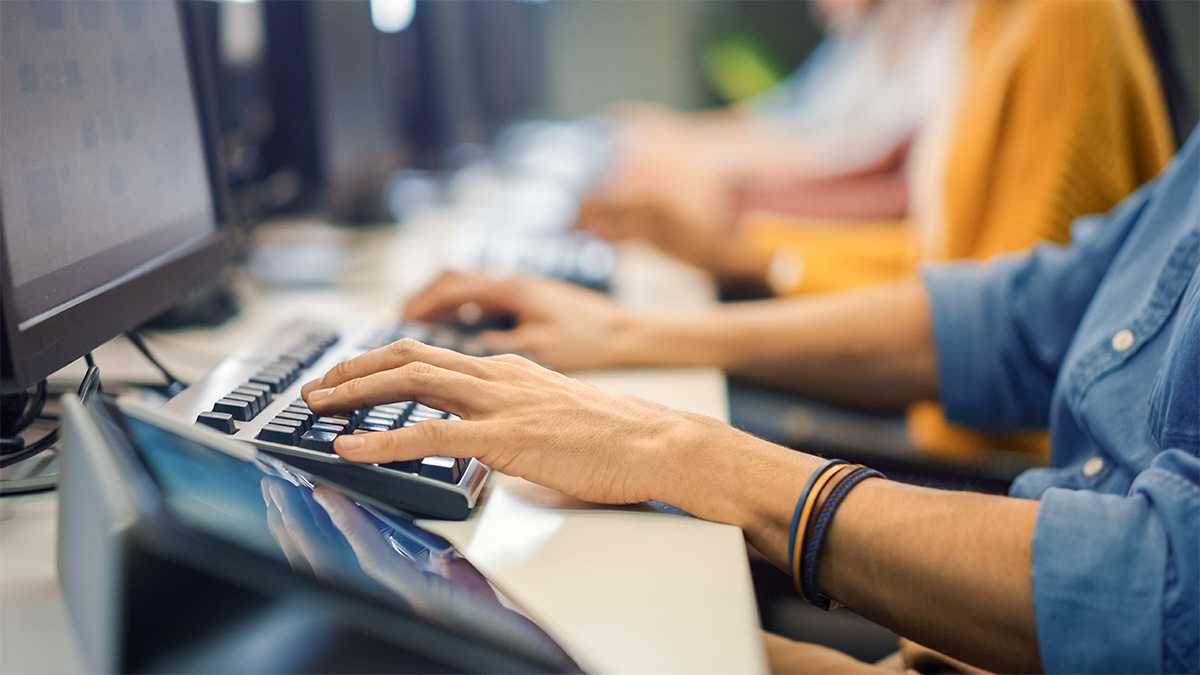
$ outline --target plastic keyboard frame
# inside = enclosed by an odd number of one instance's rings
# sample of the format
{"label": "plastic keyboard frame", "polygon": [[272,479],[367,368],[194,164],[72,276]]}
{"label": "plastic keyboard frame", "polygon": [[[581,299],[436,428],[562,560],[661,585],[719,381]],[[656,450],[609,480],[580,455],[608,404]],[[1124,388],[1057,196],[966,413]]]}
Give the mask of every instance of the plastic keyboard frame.
{"label": "plastic keyboard frame", "polygon": [[369,339],[380,332],[380,324],[365,321],[352,325],[297,319],[282,325],[265,337],[239,349],[225,359],[204,377],[164,404],[162,410],[182,417],[189,423],[267,364],[305,333],[335,330],[341,337],[292,384],[273,396],[272,400],[250,421],[235,421],[236,432],[227,437],[251,443],[264,452],[329,481],[416,516],[453,520],[465,520],[477,504],[491,468],[474,459],[470,459],[458,483],[454,484],[368,464],[353,463],[331,454],[255,439],[260,429],[300,396],[300,386],[325,372],[338,363],[366,351]]}

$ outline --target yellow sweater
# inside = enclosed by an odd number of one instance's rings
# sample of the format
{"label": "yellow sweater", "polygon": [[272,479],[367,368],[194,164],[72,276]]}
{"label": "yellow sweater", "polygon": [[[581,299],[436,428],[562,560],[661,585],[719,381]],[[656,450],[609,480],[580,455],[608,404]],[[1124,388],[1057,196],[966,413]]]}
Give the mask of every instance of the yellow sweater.
{"label": "yellow sweater", "polygon": [[[882,223],[814,222],[760,214],[749,215],[742,224],[743,239],[751,248],[800,262],[793,287],[780,290],[794,294],[842,290],[912,276],[922,261],[969,258],[984,260],[998,253],[1023,249],[1041,241],[1066,242],[1071,221],[1082,214],[1107,211],[1140,184],[1155,176],[1170,158],[1173,147],[1168,117],[1154,64],[1142,36],[1136,12],[1128,0],[978,0],[971,15],[951,125],[940,176],[920,176],[921,164],[910,167],[910,190],[923,179],[938,187],[936,209],[914,210],[907,221]],[[910,436],[918,448],[958,454],[985,447],[1045,451],[1041,433],[989,438],[946,423],[935,404],[919,404],[909,413]]]}

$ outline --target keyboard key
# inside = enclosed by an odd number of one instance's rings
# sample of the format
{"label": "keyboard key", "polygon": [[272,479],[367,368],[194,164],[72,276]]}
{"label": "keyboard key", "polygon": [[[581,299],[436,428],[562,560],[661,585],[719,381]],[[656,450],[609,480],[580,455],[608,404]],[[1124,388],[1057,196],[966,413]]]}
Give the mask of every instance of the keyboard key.
{"label": "keyboard key", "polygon": [[457,483],[462,474],[462,467],[456,459],[447,457],[429,457],[422,460],[419,474],[424,477],[449,483]]}
{"label": "keyboard key", "polygon": [[298,428],[271,424],[266,424],[260,431],[256,437],[261,440],[294,446],[301,440]]}
{"label": "keyboard key", "polygon": [[417,403],[410,412],[410,416],[415,415],[421,416],[427,419],[439,418],[444,415],[443,411],[438,410],[426,405]]}
{"label": "keyboard key", "polygon": [[280,416],[276,416],[269,424],[296,429],[297,433],[297,438],[301,434],[309,429],[311,425],[303,421]]}
{"label": "keyboard key", "polygon": [[351,433],[357,426],[354,421],[339,416],[337,417],[326,416],[318,418],[314,426],[323,425],[339,428],[341,433]]}
{"label": "keyboard key", "polygon": [[421,466],[421,460],[408,460],[404,461],[399,461],[376,465],[382,468],[398,471],[405,473],[419,473]]}
{"label": "keyboard key", "polygon": [[310,422],[315,421],[316,415],[306,407],[298,407],[293,405],[286,408],[281,412],[296,415]]}
{"label": "keyboard key", "polygon": [[196,419],[196,423],[205,425],[227,434],[232,434],[236,432],[236,428],[233,417],[230,413],[206,411],[200,413]]}
{"label": "keyboard key", "polygon": [[306,430],[312,426],[313,418],[312,414],[306,415],[286,411],[277,414],[273,421],[274,424],[281,420],[288,420],[296,422],[301,425],[303,430]]}
{"label": "keyboard key", "polygon": [[250,412],[251,418],[255,416],[261,411],[261,407],[256,396],[250,395],[234,393],[226,394],[226,399],[235,400],[243,400],[250,404]]}
{"label": "keyboard key", "polygon": [[333,443],[334,439],[339,435],[336,430],[320,430],[315,427],[304,433],[300,440],[300,447],[306,449],[334,454]]}
{"label": "keyboard key", "polygon": [[364,418],[361,428],[368,426],[380,426],[389,429],[396,428],[399,424],[401,419],[399,415],[385,415],[373,413]]}
{"label": "keyboard key", "polygon": [[347,432],[344,426],[329,424],[317,423],[310,428],[310,432],[313,431],[329,432],[336,435],[340,435]]}
{"label": "keyboard key", "polygon": [[248,421],[253,417],[251,405],[248,401],[223,398],[215,403],[213,407],[213,412],[218,412],[229,413],[235,420],[244,421]]}
{"label": "keyboard key", "polygon": [[252,383],[257,383],[267,385],[270,389],[272,393],[279,393],[286,387],[285,378],[280,375],[260,372],[252,376],[249,381]]}
{"label": "keyboard key", "polygon": [[236,389],[231,393],[252,396],[257,400],[260,411],[270,403],[271,397],[266,388],[261,389],[243,386]]}

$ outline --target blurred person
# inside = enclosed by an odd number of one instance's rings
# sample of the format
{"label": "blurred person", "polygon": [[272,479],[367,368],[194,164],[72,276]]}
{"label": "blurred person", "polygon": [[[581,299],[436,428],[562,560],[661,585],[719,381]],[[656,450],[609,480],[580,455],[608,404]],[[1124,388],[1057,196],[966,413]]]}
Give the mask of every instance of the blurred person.
{"label": "blurred person", "polygon": [[[1069,222],[1081,214],[1105,211],[1160,170],[1173,150],[1172,132],[1161,86],[1135,8],[1129,0],[1062,2],[1043,0],[940,2],[903,3],[939,8],[948,27],[962,21],[961,65],[951,77],[958,85],[941,88],[942,98],[920,121],[903,164],[906,211],[902,218],[875,217],[862,211],[875,195],[897,188],[867,167],[838,180],[804,164],[795,148],[807,137],[790,138],[785,128],[760,123],[745,144],[717,142],[713,151],[700,133],[657,146],[650,133],[635,137],[649,149],[631,156],[581,210],[580,224],[610,238],[643,237],[667,252],[711,272],[737,295],[791,295],[842,290],[912,277],[922,260],[987,259],[1043,241],[1066,242]],[[981,449],[1018,450],[1044,456],[1047,442],[1042,434],[995,435],[947,423],[936,405],[920,404],[909,410],[906,428],[910,444],[920,451],[955,456]],[[785,217],[758,211],[736,216],[737,189],[772,179],[802,201],[821,201],[812,218]],[[752,162],[761,152],[763,171],[756,173]],[[840,209],[854,221],[831,221]],[[671,138],[661,123],[654,131]],[[939,39],[956,33],[946,28]]]}
{"label": "blurred person", "polygon": [[[518,315],[515,332],[492,335],[560,367],[654,363],[721,365],[732,371],[844,400],[894,402],[939,398],[954,418],[1006,428],[1047,426],[1052,438],[1051,466],[1021,474],[1007,497],[943,491],[893,483],[870,470],[785,449],[708,419],[599,389],[511,355],[479,359],[405,340],[345,362],[302,389],[310,408],[323,415],[402,400],[418,400],[461,416],[461,421],[431,420],[405,429],[338,438],[335,450],[352,461],[391,462],[433,455],[477,458],[494,468],[593,502],[663,501],[698,517],[739,526],[755,548],[792,575],[803,598],[827,610],[843,604],[910,640],[897,658],[870,666],[828,649],[767,636],[768,659],[773,671],[895,672],[924,666],[1026,672],[1197,672],[1200,668],[1200,262],[1200,130],[1195,132],[1170,168],[1108,213],[1076,220],[1071,245],[1047,244],[985,263],[961,262],[925,266],[919,278],[835,294],[720,307],[684,316],[630,315],[602,296],[551,282],[517,279],[487,284],[479,277],[448,276],[412,302],[412,315],[422,316],[469,302]],[[559,351],[537,352],[541,341]]]}
{"label": "blurred person", "polygon": [[[765,121],[745,115],[721,123],[677,121],[631,122],[623,161],[582,210],[579,224],[615,238],[641,236],[730,283],[754,286],[784,294],[826,291],[911,276],[917,262],[928,259],[983,258],[1045,240],[1064,241],[1068,223],[1079,214],[1104,211],[1159,171],[1173,152],[1169,121],[1153,60],[1143,39],[1136,11],[1128,0],[1072,3],[1020,0],[1012,2],[908,2],[880,3],[864,17],[882,19],[893,4],[925,21],[871,23],[878,42],[891,30],[901,34],[885,53],[918,69],[935,69],[924,85],[918,76],[866,78],[878,95],[846,95],[853,116],[832,102],[839,89],[822,98],[816,87],[836,78],[815,78],[801,101],[819,101],[830,114],[817,113],[804,123],[804,105],[781,108]],[[838,224],[764,217],[744,218],[739,228],[731,220],[735,189],[750,183],[787,184],[869,173],[875,165],[889,165],[908,143],[905,220]],[[858,191],[841,208],[851,213],[870,197]],[[906,60],[892,53],[921,48],[920,55]],[[799,121],[794,129],[783,123],[790,111]],[[824,206],[822,215],[835,218],[840,210]],[[891,128],[872,131],[872,123]]]}

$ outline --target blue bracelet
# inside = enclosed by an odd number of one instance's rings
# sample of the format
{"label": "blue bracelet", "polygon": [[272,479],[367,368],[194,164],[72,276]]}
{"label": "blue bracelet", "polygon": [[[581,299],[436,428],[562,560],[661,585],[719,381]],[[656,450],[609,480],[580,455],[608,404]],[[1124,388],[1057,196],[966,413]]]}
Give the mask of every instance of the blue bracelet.
{"label": "blue bracelet", "polygon": [[812,604],[824,610],[831,610],[831,600],[822,594],[817,586],[817,565],[822,545],[834,512],[851,489],[864,480],[873,477],[884,478],[880,472],[865,467],[861,467],[849,474],[834,487],[825,501],[819,505],[819,510],[807,539],[802,542],[801,578],[800,583],[803,595]]}
{"label": "blue bracelet", "polygon": [[796,505],[790,527],[788,546],[788,575],[795,567],[795,547],[800,516],[808,496],[816,480],[830,468],[837,465],[848,463],[839,459],[832,459],[827,461],[811,474],[805,484]]}

